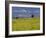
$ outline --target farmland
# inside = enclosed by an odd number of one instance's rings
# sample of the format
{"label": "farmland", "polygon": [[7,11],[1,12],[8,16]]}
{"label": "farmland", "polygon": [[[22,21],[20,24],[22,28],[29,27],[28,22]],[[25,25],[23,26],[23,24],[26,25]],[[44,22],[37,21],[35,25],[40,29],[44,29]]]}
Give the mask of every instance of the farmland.
{"label": "farmland", "polygon": [[12,31],[20,31],[31,30],[40,30],[40,18],[39,17],[37,18],[21,18],[15,19],[17,18],[12,19]]}

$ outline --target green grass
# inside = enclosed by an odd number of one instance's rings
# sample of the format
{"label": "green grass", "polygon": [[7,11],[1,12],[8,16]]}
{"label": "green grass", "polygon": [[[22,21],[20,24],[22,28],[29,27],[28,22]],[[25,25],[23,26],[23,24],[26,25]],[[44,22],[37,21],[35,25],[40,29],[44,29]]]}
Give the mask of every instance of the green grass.
{"label": "green grass", "polygon": [[30,30],[40,30],[40,18],[20,18],[16,19],[13,19],[12,22],[12,31],[19,31]]}

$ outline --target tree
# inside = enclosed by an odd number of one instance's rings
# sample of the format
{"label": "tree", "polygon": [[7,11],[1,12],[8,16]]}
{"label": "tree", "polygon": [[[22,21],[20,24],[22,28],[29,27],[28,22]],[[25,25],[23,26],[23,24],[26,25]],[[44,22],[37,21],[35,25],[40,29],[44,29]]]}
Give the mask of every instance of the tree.
{"label": "tree", "polygon": [[34,17],[33,13],[31,17],[33,18]]}
{"label": "tree", "polygon": [[19,17],[16,17],[17,20]]}

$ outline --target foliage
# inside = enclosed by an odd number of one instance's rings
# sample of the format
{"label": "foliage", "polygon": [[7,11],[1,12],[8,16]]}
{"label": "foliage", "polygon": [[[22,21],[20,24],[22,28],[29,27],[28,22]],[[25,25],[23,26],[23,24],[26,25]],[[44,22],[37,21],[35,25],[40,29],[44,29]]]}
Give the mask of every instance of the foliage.
{"label": "foliage", "polygon": [[13,19],[12,22],[12,31],[19,31],[30,30],[40,30],[40,18],[20,18],[16,19]]}

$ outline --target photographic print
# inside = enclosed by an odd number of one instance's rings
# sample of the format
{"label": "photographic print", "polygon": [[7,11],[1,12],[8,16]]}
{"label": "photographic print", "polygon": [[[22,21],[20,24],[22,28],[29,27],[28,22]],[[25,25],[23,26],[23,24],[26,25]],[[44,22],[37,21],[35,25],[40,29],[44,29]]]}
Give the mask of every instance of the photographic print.
{"label": "photographic print", "polygon": [[44,21],[43,16],[43,7],[44,7],[42,3],[40,4],[39,2],[38,5],[36,3],[32,3],[30,4],[29,2],[25,3],[27,2],[23,3],[25,2],[21,3],[10,3],[9,6],[9,10],[8,8],[9,12],[9,19],[8,23],[9,21],[8,30],[9,28],[8,32],[9,30],[8,35],[11,36],[18,36],[16,35],[20,36],[18,35],[23,36],[24,36],[25,33],[25,37],[27,35],[31,36],[29,35],[40,35],[41,34],[42,36],[44,31],[43,28],[44,30],[43,21],[44,23],[43,19]]}
{"label": "photographic print", "polygon": [[18,7],[14,6],[16,7],[12,7],[12,31],[20,31],[33,30],[40,30],[40,8],[32,7]]}

